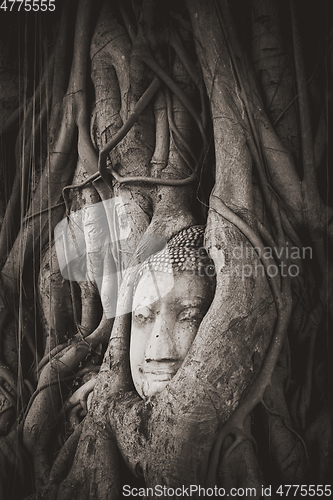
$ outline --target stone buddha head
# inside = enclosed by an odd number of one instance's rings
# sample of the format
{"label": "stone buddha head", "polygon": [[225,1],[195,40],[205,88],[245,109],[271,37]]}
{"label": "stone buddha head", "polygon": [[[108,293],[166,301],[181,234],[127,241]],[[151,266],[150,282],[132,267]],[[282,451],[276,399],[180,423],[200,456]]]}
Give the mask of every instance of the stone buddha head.
{"label": "stone buddha head", "polygon": [[161,392],[179,369],[197,333],[199,326],[213,299],[215,288],[215,269],[212,261],[203,246],[204,226],[193,226],[180,232],[171,239],[163,250],[147,259],[139,270],[134,287],[130,348],[130,359],[131,373],[136,390],[143,399]]}

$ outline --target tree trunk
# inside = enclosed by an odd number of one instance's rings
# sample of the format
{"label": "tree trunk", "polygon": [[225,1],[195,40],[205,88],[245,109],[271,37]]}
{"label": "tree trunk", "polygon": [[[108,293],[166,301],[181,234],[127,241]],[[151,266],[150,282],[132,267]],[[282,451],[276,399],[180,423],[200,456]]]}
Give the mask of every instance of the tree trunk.
{"label": "tree trunk", "polygon": [[[220,487],[230,496],[232,488],[254,488],[257,499],[266,485],[293,484],[325,484],[333,455],[328,400],[329,392],[327,338],[332,298],[329,248],[331,209],[321,186],[327,182],[323,159],[331,154],[325,134],[325,113],[316,113],[307,85],[310,79],[319,86],[316,99],[329,102],[327,54],[329,49],[323,32],[314,25],[310,31],[298,2],[257,1],[183,0],[178,2],[61,0],[53,19],[57,37],[46,30],[45,40],[52,49],[44,62],[41,46],[33,57],[40,58],[40,74],[32,84],[27,80],[33,60],[27,57],[24,105],[1,122],[2,137],[16,136],[7,143],[16,150],[16,175],[9,178],[6,160],[4,170],[8,192],[1,214],[0,255],[2,259],[0,309],[0,428],[3,435],[0,456],[4,471],[16,462],[19,483],[14,488],[2,473],[0,491],[6,496],[53,499],[115,499],[121,496],[124,484],[153,489],[144,496],[159,498],[158,487],[165,487],[163,497],[177,498],[176,488]],[[216,288],[212,303],[178,372],[160,393],[143,400],[135,390],[130,369],[129,350],[134,279],[142,263],[182,229],[205,224],[205,247],[216,267]],[[19,102],[5,89],[16,85],[8,70],[1,88],[1,107],[13,111]],[[307,60],[303,51],[308,38],[327,52],[317,61],[306,44]],[[34,484],[30,485],[20,456],[31,456]],[[42,26],[50,27],[50,20],[39,18]],[[315,457],[322,456],[319,471]],[[14,425],[16,410],[22,412]]]}

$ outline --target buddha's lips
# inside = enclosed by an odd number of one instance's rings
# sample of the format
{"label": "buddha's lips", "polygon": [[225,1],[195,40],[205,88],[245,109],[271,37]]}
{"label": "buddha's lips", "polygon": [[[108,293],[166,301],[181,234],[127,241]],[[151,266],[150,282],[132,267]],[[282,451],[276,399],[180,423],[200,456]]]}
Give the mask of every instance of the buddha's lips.
{"label": "buddha's lips", "polygon": [[152,376],[158,380],[161,380],[161,378],[164,380],[169,380],[174,376],[178,369],[178,363],[171,362],[166,365],[162,366],[156,366],[156,363],[154,363],[154,366],[147,366],[143,368],[142,367],[138,370],[145,376]]}

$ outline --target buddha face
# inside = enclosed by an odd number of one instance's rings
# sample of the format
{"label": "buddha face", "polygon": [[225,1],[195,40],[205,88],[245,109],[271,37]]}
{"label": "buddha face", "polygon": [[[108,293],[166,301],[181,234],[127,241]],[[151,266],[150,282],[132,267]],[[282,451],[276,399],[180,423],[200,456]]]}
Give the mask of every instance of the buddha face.
{"label": "buddha face", "polygon": [[196,335],[199,326],[210,305],[212,298],[212,281],[206,276],[199,276],[187,272],[170,274],[156,271],[152,271],[143,275],[138,284],[133,299],[133,306],[130,349],[130,362],[133,381],[137,391],[143,399],[161,392],[167,384],[173,377],[180,367]]}

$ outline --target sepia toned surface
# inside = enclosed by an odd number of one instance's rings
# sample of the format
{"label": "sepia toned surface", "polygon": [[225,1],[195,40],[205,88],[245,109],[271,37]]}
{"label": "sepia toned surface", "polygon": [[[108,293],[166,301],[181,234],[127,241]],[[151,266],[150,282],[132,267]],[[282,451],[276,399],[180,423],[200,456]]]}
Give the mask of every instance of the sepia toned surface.
{"label": "sepia toned surface", "polygon": [[[332,454],[330,379],[332,300],[332,203],[330,183],[331,22],[327,14],[328,2],[240,0],[124,1],[60,0],[35,2],[39,9],[24,9],[26,1],[0,4],[0,111],[1,153],[0,186],[0,288],[0,499],[114,499],[139,495],[151,498],[200,497],[199,487],[220,496],[252,488],[251,497],[278,497],[287,492],[279,485],[296,484],[295,496],[324,484],[323,495],[328,497]],[[205,266],[203,275],[163,273],[164,266],[142,276],[139,271],[181,231],[204,226],[203,246],[215,265]],[[134,366],[148,365],[156,338],[170,349],[158,357],[158,380],[139,382]],[[173,255],[175,267],[183,256]],[[214,288],[209,286],[213,268]]]}

